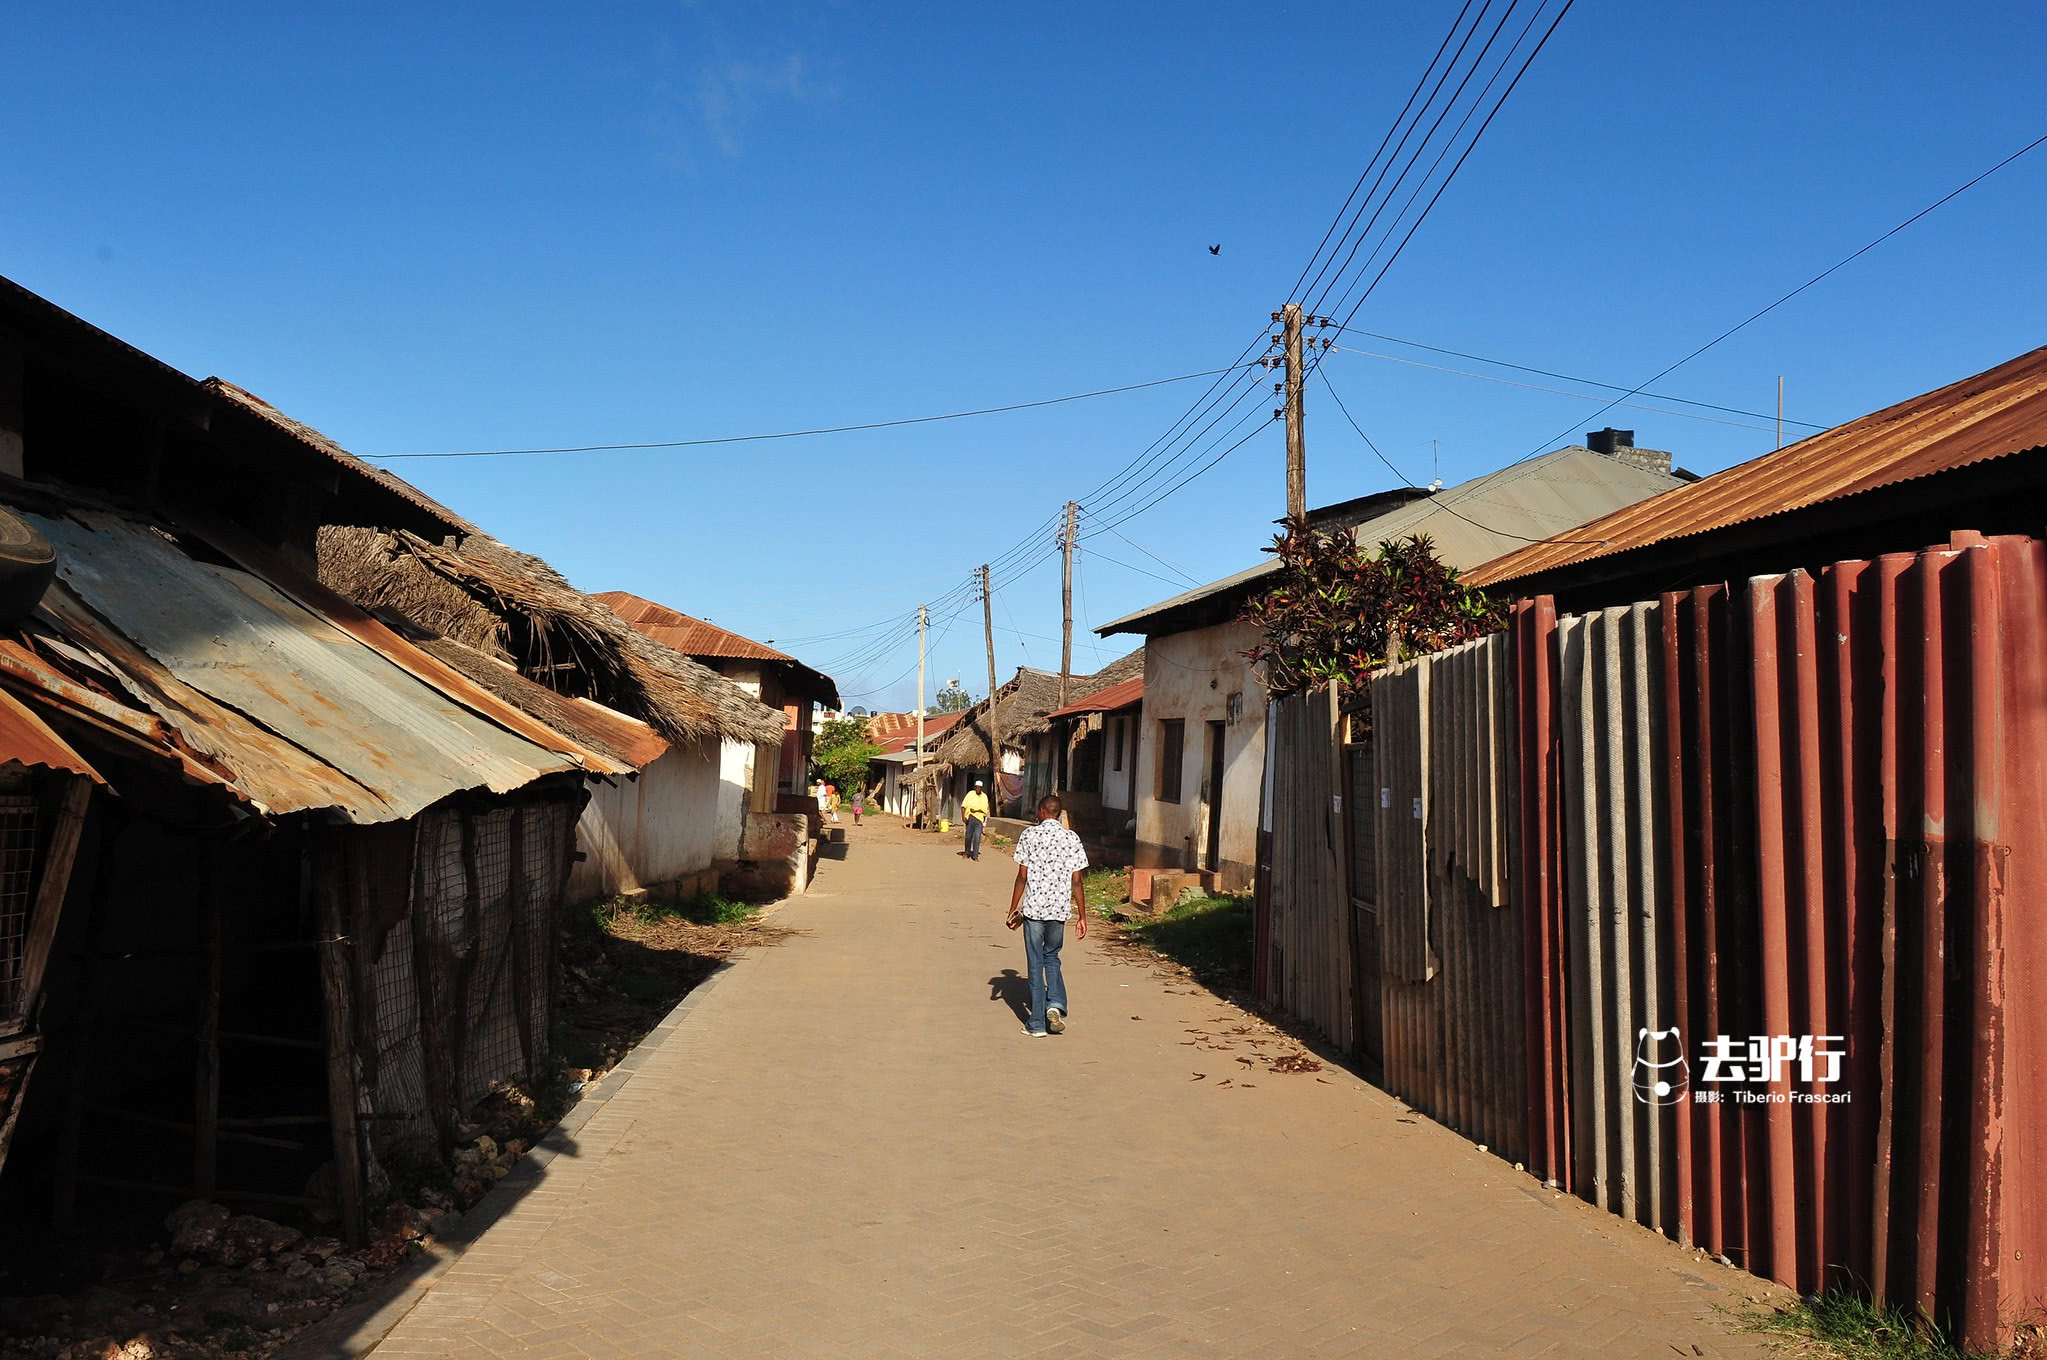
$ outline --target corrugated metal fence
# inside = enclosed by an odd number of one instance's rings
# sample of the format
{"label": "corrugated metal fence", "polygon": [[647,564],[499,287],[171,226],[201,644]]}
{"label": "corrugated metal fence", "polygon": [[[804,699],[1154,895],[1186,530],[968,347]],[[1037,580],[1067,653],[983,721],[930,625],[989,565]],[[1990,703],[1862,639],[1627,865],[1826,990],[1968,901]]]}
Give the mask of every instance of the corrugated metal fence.
{"label": "corrugated metal fence", "polygon": [[1340,717],[1333,694],[1326,690],[1278,700],[1269,706],[1267,759],[1280,776],[1274,780],[1267,896],[1264,994],[1278,1007],[1318,1028],[1337,1046],[1350,1051],[1356,1040],[1353,964],[1355,936],[1346,862],[1348,850],[1341,769]]}
{"label": "corrugated metal fence", "polygon": [[[1848,1279],[1946,1324],[1970,1350],[2003,1345],[2013,1323],[2047,1307],[2047,1008],[2025,991],[2047,954],[2047,545],[1961,534],[1947,547],[1689,591],[1561,619],[1546,598],[1517,605],[1510,633],[1389,669],[1372,684],[1385,1079],[1412,1104],[1602,1206],[1806,1292]],[[1326,939],[1283,894],[1296,939]]]}

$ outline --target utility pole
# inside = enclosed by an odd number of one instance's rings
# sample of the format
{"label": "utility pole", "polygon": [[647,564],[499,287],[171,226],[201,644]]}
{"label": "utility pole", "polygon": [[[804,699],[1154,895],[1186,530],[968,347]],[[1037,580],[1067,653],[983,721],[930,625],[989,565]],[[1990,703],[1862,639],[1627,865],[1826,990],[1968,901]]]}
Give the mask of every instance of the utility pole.
{"label": "utility pole", "polygon": [[1059,701],[1061,708],[1067,704],[1069,679],[1071,672],[1073,561],[1077,514],[1077,502],[1069,501],[1066,507],[1066,522],[1062,543],[1064,554],[1064,566],[1062,592],[1063,627]]}
{"label": "utility pole", "polygon": [[990,780],[991,814],[1000,816],[1001,802],[1001,756],[999,716],[997,703],[998,687],[992,624],[992,595],[989,566],[984,564],[980,570],[984,607],[984,624],[987,647],[989,682],[988,716],[991,759]]}
{"label": "utility pole", "polygon": [[1777,381],[1777,409],[1776,444],[1778,449],[1783,448],[1783,408],[1784,380],[1783,375],[1779,375]]}
{"label": "utility pole", "polygon": [[1283,309],[1285,363],[1285,409],[1287,465],[1287,509],[1290,519],[1304,519],[1307,512],[1305,485],[1305,458],[1303,416],[1303,380],[1302,308],[1296,303],[1286,303]]}
{"label": "utility pole", "polygon": [[925,729],[926,633],[928,618],[928,608],[920,603],[918,614],[918,639],[919,645],[916,713],[916,752],[913,765],[912,783],[913,787],[912,806],[918,813],[923,811],[924,788],[921,774],[924,757]]}

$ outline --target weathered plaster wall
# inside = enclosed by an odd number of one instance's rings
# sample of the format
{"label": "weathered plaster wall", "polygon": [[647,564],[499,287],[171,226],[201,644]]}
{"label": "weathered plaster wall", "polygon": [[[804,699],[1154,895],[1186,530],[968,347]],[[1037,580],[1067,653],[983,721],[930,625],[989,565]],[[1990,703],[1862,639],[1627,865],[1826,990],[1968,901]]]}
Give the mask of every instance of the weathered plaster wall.
{"label": "weathered plaster wall", "polygon": [[[748,810],[756,809],[759,801],[754,792],[756,766],[761,751],[751,743],[728,741],[722,744],[720,767],[722,789],[717,818],[716,842],[720,859],[736,857]],[[741,660],[720,661],[719,670],[726,679],[758,699],[762,693],[762,673],[758,663]]]}
{"label": "weathered plaster wall", "polygon": [[719,752],[708,743],[674,746],[633,780],[617,779],[612,786],[597,785],[578,822],[577,845],[586,858],[572,867],[569,888],[571,900],[579,901],[666,884],[709,869],[724,843],[716,839],[724,787],[721,781]]}
{"label": "weathered plaster wall", "polygon": [[1132,799],[1137,763],[1133,756],[1139,718],[1133,713],[1107,715],[1102,733],[1101,792],[1103,808],[1128,811],[1133,805]]}
{"label": "weathered plaster wall", "polygon": [[[1242,653],[1257,643],[1259,631],[1250,624],[1232,623],[1147,640],[1145,684],[1139,756],[1135,765],[1139,808],[1135,855],[1137,867],[1198,868],[1205,865],[1208,835],[1208,722],[1224,722],[1224,769],[1219,864],[1224,889],[1248,892],[1254,880],[1264,754],[1265,696]],[[1181,799],[1177,804],[1159,801],[1162,721],[1177,718],[1185,722],[1181,759]]]}

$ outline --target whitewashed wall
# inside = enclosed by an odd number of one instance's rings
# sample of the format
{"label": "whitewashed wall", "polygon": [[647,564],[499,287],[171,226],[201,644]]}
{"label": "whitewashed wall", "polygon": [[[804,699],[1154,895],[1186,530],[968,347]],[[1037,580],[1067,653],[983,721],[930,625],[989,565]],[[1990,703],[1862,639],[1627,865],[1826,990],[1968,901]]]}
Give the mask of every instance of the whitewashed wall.
{"label": "whitewashed wall", "polygon": [[[639,779],[596,788],[577,825],[577,845],[587,858],[575,865],[570,878],[570,900],[579,901],[649,887],[709,868],[719,855],[721,812],[731,792],[721,779],[719,748],[707,742],[674,747],[642,772]],[[737,845],[736,827],[729,844]]]}

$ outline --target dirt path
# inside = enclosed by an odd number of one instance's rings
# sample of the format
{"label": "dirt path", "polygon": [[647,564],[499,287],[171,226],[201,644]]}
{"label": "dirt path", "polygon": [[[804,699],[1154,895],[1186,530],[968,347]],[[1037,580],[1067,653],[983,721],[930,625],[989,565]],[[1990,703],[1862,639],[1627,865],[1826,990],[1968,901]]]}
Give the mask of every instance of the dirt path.
{"label": "dirt path", "polygon": [[847,858],[822,864],[813,892],[776,916],[803,936],[746,958],[717,980],[520,1201],[466,1253],[376,1351],[380,1357],[732,1356],[1758,1355],[1718,1312],[1762,1286],[1537,1184],[1342,1071],[1273,1072],[1278,1047],[1209,994],[1070,940],[1066,951],[1074,1015],[1066,1036],[1029,1040],[1020,1034],[1021,943],[1000,925],[1012,867],[997,851],[970,865],[939,840],[886,823],[847,828]]}

